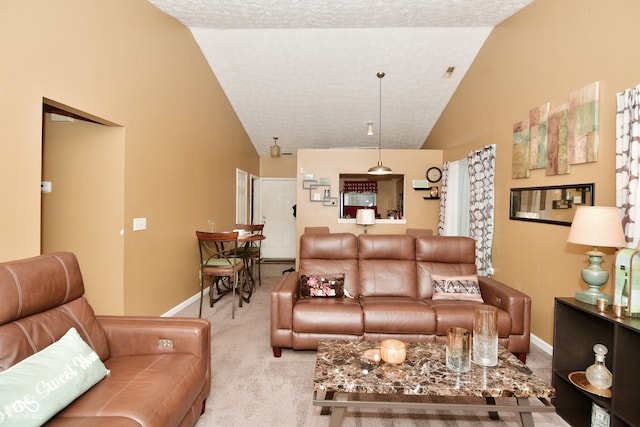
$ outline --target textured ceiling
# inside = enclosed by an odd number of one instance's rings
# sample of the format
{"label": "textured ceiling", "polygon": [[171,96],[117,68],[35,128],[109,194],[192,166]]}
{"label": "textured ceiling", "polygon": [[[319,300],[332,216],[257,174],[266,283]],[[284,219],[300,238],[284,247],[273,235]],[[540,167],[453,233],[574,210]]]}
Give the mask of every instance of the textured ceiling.
{"label": "textured ceiling", "polygon": [[[414,0],[394,1],[350,0],[333,1],[325,0],[148,0],[153,4],[189,27],[260,156],[268,156],[275,135],[283,152],[295,154],[298,148],[377,147],[381,136],[382,148],[420,148],[494,26],[529,4],[534,0]],[[368,121],[374,122],[374,136],[367,136]],[[450,78],[443,77],[450,66],[456,67]],[[381,82],[376,75],[379,70],[387,73]],[[382,128],[380,132],[380,109],[382,113]]]}

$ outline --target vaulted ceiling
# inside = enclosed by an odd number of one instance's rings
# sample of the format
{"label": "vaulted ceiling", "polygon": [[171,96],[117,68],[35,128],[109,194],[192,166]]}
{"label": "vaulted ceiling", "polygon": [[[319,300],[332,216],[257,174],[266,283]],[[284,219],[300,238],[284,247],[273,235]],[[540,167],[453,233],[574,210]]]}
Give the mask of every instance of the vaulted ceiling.
{"label": "vaulted ceiling", "polygon": [[[295,155],[298,148],[374,147],[420,149],[434,125],[495,25],[527,6],[534,0],[278,0],[149,0],[152,4],[181,22],[190,29],[260,156],[268,156],[275,135],[284,153]],[[373,122],[373,135],[367,135],[367,122]],[[382,80],[375,76],[380,70],[386,74]],[[456,68],[447,76],[448,67]]]}

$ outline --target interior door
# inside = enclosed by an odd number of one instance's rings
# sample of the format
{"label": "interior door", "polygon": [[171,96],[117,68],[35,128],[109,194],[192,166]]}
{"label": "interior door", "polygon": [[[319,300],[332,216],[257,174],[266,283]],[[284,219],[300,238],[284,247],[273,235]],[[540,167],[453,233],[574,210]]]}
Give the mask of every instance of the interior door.
{"label": "interior door", "polygon": [[263,232],[266,238],[262,243],[262,257],[266,259],[296,259],[296,223],[293,214],[293,208],[296,203],[296,178],[262,178],[261,182],[260,201],[262,222],[265,224]]}

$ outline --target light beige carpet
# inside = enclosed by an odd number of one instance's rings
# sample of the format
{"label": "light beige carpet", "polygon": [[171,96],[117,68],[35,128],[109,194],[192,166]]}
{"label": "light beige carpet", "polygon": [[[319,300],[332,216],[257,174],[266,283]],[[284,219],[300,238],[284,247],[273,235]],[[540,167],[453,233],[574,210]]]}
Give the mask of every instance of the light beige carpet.
{"label": "light beige carpet", "polygon": [[[283,350],[281,359],[273,357],[269,341],[270,291],[284,271],[293,264],[262,264],[263,283],[254,294],[250,303],[236,309],[236,318],[231,320],[231,296],[227,295],[211,309],[205,300],[202,315],[212,321],[212,386],[206,410],[198,423],[197,427],[270,426],[293,426],[326,427],[329,423],[329,417],[320,415],[320,408],[312,405],[313,389],[312,381],[315,362],[315,351],[303,351]],[[455,413],[450,411],[366,410],[349,409],[342,424],[345,427],[360,427],[449,426],[521,426],[519,415],[515,413],[500,413],[500,421],[491,421],[486,412],[472,413]],[[551,357],[538,348],[534,348],[528,358],[528,365],[543,378],[550,379]],[[533,414],[536,426],[564,426],[568,425],[556,414]],[[197,317],[198,307],[196,302],[181,312],[180,316]],[[507,402],[498,399],[499,405]]]}

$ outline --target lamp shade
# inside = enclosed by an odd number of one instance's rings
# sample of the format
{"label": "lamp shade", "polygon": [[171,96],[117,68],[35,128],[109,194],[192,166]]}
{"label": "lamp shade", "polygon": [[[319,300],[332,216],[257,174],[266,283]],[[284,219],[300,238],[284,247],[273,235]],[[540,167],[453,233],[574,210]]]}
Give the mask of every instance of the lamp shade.
{"label": "lamp shade", "polygon": [[368,172],[369,175],[387,175],[392,174],[392,170],[388,167],[383,165],[381,161],[379,161],[377,165],[369,169]]}
{"label": "lamp shade", "polygon": [[375,224],[375,213],[374,209],[358,209],[356,215],[356,224],[363,225],[371,225]]}
{"label": "lamp shade", "polygon": [[619,209],[615,207],[591,206],[579,206],[575,213],[567,241],[571,243],[579,244],[597,247],[613,247],[618,248],[627,246],[622,226]]}

